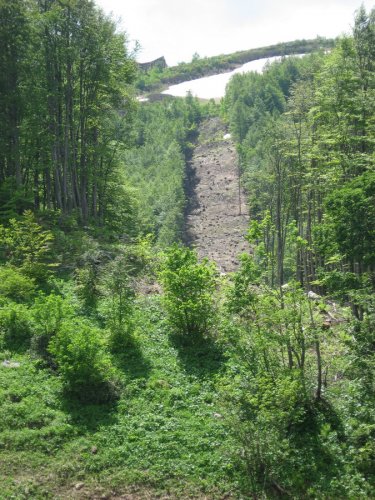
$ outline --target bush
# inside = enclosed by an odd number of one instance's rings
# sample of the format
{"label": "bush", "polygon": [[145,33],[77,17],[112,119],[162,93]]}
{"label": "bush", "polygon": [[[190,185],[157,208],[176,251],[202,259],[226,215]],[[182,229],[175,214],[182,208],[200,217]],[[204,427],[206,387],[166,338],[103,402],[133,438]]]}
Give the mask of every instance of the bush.
{"label": "bush", "polygon": [[16,302],[29,302],[35,293],[35,281],[31,278],[27,277],[14,268],[10,267],[0,266],[0,295],[1,295]]}
{"label": "bush", "polygon": [[101,281],[101,287],[104,298],[102,305],[102,311],[106,320],[106,324],[110,331],[110,342],[111,350],[115,352],[121,351],[130,341],[130,334],[132,330],[132,319],[134,296],[134,292],[130,275],[130,266],[126,255],[121,255],[117,257],[106,266]]}
{"label": "bush", "polygon": [[51,256],[51,244],[53,240],[53,236],[51,232],[42,228],[36,221],[33,213],[29,210],[24,212],[23,216],[20,220],[10,219],[8,228],[0,225],[0,244],[5,253],[4,257],[10,264],[18,267],[23,274],[42,282],[46,280],[50,273],[50,267],[53,266],[49,261]]}
{"label": "bush", "polygon": [[83,310],[86,312],[91,313],[95,311],[97,306],[98,300],[100,296],[100,292],[98,288],[99,283],[100,267],[108,258],[100,248],[99,243],[89,236],[85,235],[82,241],[83,248],[85,248],[85,252],[80,255],[75,273],[76,293],[82,304]]}
{"label": "bush", "polygon": [[33,319],[35,332],[32,341],[32,347],[35,353],[41,356],[46,360],[51,363],[51,358],[48,350],[48,346],[52,338],[58,333],[63,321],[72,317],[74,313],[73,308],[67,300],[60,296],[53,294],[46,296],[42,294],[36,299],[31,311]]}
{"label": "bush", "polygon": [[214,295],[216,287],[216,276],[214,264],[204,260],[199,264],[196,252],[186,248],[175,245],[167,252],[164,267],[161,273],[161,278],[164,290],[163,302],[168,315],[169,322],[173,328],[183,335],[198,336],[208,333],[214,322],[215,316],[215,308]]}
{"label": "bush", "polygon": [[29,347],[32,333],[29,309],[24,305],[11,302],[6,302],[0,309],[0,347],[3,349],[17,350]]}
{"label": "bush", "polygon": [[83,306],[84,310],[88,312],[96,310],[97,305],[97,301],[99,294],[97,287],[98,277],[98,271],[97,266],[92,265],[84,268],[76,269],[75,271],[76,291],[77,295],[81,301]]}
{"label": "bush", "polygon": [[112,367],[109,356],[104,344],[102,331],[81,320],[69,320],[62,323],[57,334],[53,337],[48,348],[55,361],[69,393],[81,401],[86,402],[106,402],[113,398],[116,394]]}

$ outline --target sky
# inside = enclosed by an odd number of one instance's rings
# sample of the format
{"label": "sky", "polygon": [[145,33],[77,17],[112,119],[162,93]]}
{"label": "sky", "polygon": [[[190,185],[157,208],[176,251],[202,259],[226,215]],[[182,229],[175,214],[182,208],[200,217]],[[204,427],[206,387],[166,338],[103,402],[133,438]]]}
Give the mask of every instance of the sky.
{"label": "sky", "polygon": [[[137,55],[137,61],[142,62],[149,61],[161,56],[165,57],[168,65],[173,65],[183,61],[190,61],[194,53],[198,53],[201,57],[223,54],[303,38],[315,38],[316,36],[333,37],[349,32],[353,23],[355,10],[359,8],[362,0],[95,0],[97,5],[119,22],[121,29],[127,32],[130,48],[138,41],[141,47]],[[375,0],[363,0],[364,7],[368,10],[375,6]]]}

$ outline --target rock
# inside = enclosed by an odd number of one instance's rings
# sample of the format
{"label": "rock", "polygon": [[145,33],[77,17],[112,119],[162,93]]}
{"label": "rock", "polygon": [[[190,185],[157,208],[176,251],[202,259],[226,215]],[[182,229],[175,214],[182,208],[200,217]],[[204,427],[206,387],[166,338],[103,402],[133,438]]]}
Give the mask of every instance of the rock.
{"label": "rock", "polygon": [[317,300],[321,299],[321,296],[312,291],[309,291],[307,295],[310,300]]}
{"label": "rock", "polygon": [[217,419],[221,419],[224,417],[219,413],[215,413],[217,412],[213,413],[213,417]]}
{"label": "rock", "polygon": [[82,482],[77,483],[75,484],[75,488],[78,492],[80,490],[84,487],[84,483]]}
{"label": "rock", "polygon": [[20,363],[18,362],[13,362],[9,360],[5,360],[2,362],[2,366],[9,368],[16,368],[20,367]]}
{"label": "rock", "polygon": [[92,454],[97,454],[98,450],[97,446],[92,446],[91,451]]}

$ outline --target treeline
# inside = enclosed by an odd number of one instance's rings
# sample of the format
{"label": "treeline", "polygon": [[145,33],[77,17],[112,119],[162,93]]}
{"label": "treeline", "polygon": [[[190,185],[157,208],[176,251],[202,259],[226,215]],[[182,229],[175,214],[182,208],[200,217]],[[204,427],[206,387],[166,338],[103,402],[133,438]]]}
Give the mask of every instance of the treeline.
{"label": "treeline", "polygon": [[109,206],[113,204],[112,188],[117,180],[118,170],[117,149],[125,143],[132,109],[132,91],[130,85],[135,78],[136,66],[127,50],[125,35],[117,32],[115,24],[88,0],[60,2],[55,0],[3,0],[0,5],[0,44],[2,48],[0,58],[0,192],[1,218],[5,220],[27,208],[59,210],[65,214],[75,214],[85,225],[90,219],[102,224],[111,217]]}
{"label": "treeline", "polygon": [[248,192],[253,222],[249,231],[267,282],[272,286],[282,286],[294,278],[306,289],[337,294],[350,300],[357,318],[363,318],[364,306],[359,304],[359,294],[373,285],[375,259],[374,248],[374,130],[373,125],[375,81],[374,63],[375,45],[375,28],[374,13],[368,14],[361,8],[356,18],[352,37],[342,38],[330,55],[313,55],[300,59],[290,59],[270,66],[263,75],[254,74],[236,75],[229,84],[225,101],[226,110],[231,129],[238,143],[241,165]]}
{"label": "treeline", "polygon": [[140,72],[137,82],[137,88],[142,91],[146,91],[157,90],[161,86],[175,84],[203,77],[230,71],[246,63],[260,59],[278,56],[284,56],[294,54],[305,54],[318,51],[324,49],[330,50],[334,45],[334,40],[317,37],[316,39],[308,40],[297,40],[249,50],[236,52],[231,54],[200,58],[198,54],[194,55],[190,63],[180,63],[176,66],[164,68],[160,67],[155,67]]}

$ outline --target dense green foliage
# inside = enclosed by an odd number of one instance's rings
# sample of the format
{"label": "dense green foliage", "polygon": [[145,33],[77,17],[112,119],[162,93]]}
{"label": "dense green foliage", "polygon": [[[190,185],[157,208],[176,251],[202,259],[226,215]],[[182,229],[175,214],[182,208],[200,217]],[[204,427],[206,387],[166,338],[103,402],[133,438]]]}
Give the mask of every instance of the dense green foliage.
{"label": "dense green foliage", "polygon": [[201,57],[197,54],[194,55],[190,63],[180,63],[176,66],[164,68],[157,66],[141,71],[137,80],[137,88],[142,91],[146,91],[157,90],[162,84],[176,84],[181,82],[230,71],[248,62],[264,58],[294,54],[305,54],[314,52],[320,49],[331,49],[334,45],[334,40],[317,37],[316,39],[310,40],[297,40],[265,47],[236,52],[231,54],[209,57]]}
{"label": "dense green foliage", "polygon": [[111,379],[111,372],[113,369],[111,365],[110,359],[103,346],[103,333],[92,325],[84,323],[84,321],[74,320],[63,321],[49,344],[48,349],[54,359],[69,392],[75,396],[79,400],[92,402],[110,400],[113,395],[109,383]]}
{"label": "dense green foliage", "polygon": [[[228,296],[227,308],[230,314],[225,330],[231,353],[233,380],[228,377],[224,393],[227,403],[228,418],[235,430],[233,434],[243,450],[242,460],[244,488],[254,495],[276,496],[280,494],[300,498],[332,497],[337,498],[370,497],[373,486],[373,421],[374,402],[373,391],[373,372],[374,352],[363,347],[372,337],[373,309],[367,317],[368,324],[353,321],[347,309],[336,310],[336,305],[307,297],[299,283],[291,282],[279,290],[266,286],[260,278],[260,270],[251,259],[245,257]],[[326,318],[339,317],[341,322],[331,326]],[[361,376],[352,369],[359,363],[364,367]],[[358,348],[364,357],[359,361]]]}
{"label": "dense green foliage", "polygon": [[254,494],[318,497],[354,498],[370,496],[374,485],[373,465],[374,393],[374,349],[370,348],[374,317],[374,247],[375,243],[374,208],[374,131],[373,127],[375,80],[373,53],[375,49],[375,12],[367,14],[362,7],[356,15],[353,36],[341,39],[331,54],[286,60],[272,65],[261,75],[254,74],[236,75],[228,86],[224,109],[232,132],[236,139],[252,217],[248,238],[254,249],[254,258],[245,258],[229,296],[228,309],[231,314],[227,327],[240,372],[231,388],[230,407],[244,450],[244,466],[247,472],[248,486]]}
{"label": "dense green foliage", "polygon": [[225,105],[231,128],[238,142],[242,168],[250,199],[253,222],[249,237],[257,244],[257,256],[271,285],[282,285],[293,277],[307,289],[313,286],[324,292],[324,276],[333,271],[353,272],[360,278],[365,272],[373,273],[374,224],[373,163],[374,131],[373,127],[375,80],[372,61],[375,44],[373,15],[360,10],[356,19],[353,38],[343,38],[329,55],[305,57],[301,60],[290,59],[272,66],[262,75],[251,74],[235,76],[229,85]]}
{"label": "dense green foliage", "polygon": [[125,152],[123,158],[127,177],[138,192],[139,206],[139,218],[142,222],[141,232],[145,234],[149,233],[153,234],[158,244],[166,246],[181,239],[184,224],[185,196],[184,186],[185,178],[185,165],[190,156],[200,119],[203,113],[196,99],[189,96],[184,100],[166,99],[159,103],[147,104],[140,107],[135,122],[134,146]]}
{"label": "dense green foliage", "polygon": [[46,278],[48,273],[48,259],[50,252],[50,244],[53,239],[53,234],[49,231],[42,231],[41,227],[35,220],[33,213],[30,211],[26,211],[20,220],[10,219],[8,227],[0,226],[0,245],[3,247],[5,255],[3,257],[11,267],[16,268],[27,276],[31,278],[42,280]]}
{"label": "dense green foliage", "polygon": [[164,292],[164,302],[170,324],[177,332],[193,340],[199,339],[210,331],[215,315],[214,295],[216,286],[215,273],[215,267],[206,260],[199,264],[197,254],[190,249],[174,246],[168,251],[161,276]]}
{"label": "dense green foliage", "polygon": [[[230,83],[221,109],[236,141],[251,214],[248,236],[253,252],[242,256],[239,271],[219,278],[215,264],[198,258],[195,251],[182,246],[187,195],[194,187],[185,185],[187,168],[202,117],[219,112],[215,104],[203,105],[191,97],[137,105],[132,101],[134,64],[116,27],[89,0],[0,1],[0,41],[5,48],[0,57],[0,498],[108,498],[130,494],[142,498],[372,498],[375,485],[375,302],[374,298],[375,232],[374,122],[375,110],[375,12],[358,11],[352,36],[341,39],[332,53],[287,59],[269,66],[263,74],[236,75]],[[211,62],[195,58],[191,75]]]}
{"label": "dense green foliage", "polygon": [[[109,19],[88,0],[62,2],[34,0],[26,2],[22,0],[3,0],[0,4],[0,44],[2,48],[0,60],[0,144],[1,218],[6,219],[28,208],[43,209],[58,209],[67,214],[75,213],[85,224],[90,218],[105,223],[111,216],[115,182],[118,175],[117,150],[124,142],[124,132],[129,126],[132,90],[129,86],[135,76],[135,65],[127,53],[124,35],[116,32],[114,23]],[[122,115],[116,113],[121,108]]]}

